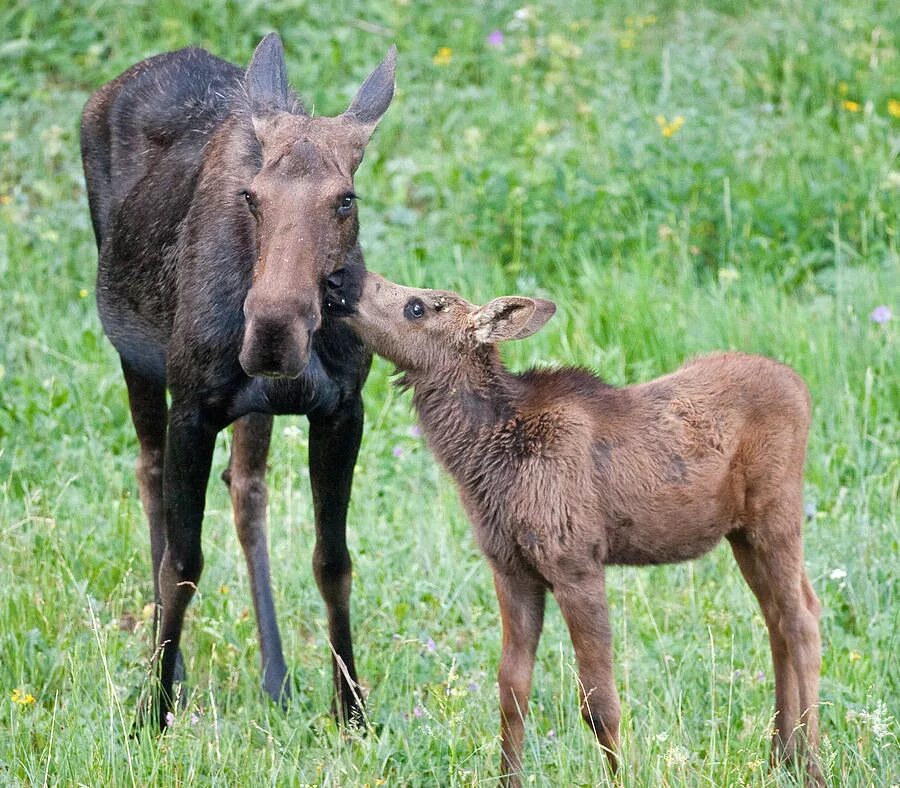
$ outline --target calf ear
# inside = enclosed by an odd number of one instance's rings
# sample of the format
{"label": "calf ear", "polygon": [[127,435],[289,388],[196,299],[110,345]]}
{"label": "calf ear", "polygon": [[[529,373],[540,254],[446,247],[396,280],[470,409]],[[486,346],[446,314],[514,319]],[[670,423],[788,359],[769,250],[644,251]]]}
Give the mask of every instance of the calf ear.
{"label": "calf ear", "polygon": [[283,46],[280,37],[275,33],[269,33],[258,45],[250,62],[245,75],[245,86],[254,121],[261,120],[279,111],[289,111],[289,92]]}
{"label": "calf ear", "polygon": [[533,299],[516,296],[510,296],[494,299],[476,311],[471,318],[476,339],[483,343],[495,343],[501,341],[528,337],[540,329],[557,310],[553,302],[543,299]]}
{"label": "calf ear", "polygon": [[395,72],[397,52],[396,46],[392,45],[380,65],[368,76],[343,116],[356,122],[363,126],[370,135],[390,104],[393,97],[395,84]]}

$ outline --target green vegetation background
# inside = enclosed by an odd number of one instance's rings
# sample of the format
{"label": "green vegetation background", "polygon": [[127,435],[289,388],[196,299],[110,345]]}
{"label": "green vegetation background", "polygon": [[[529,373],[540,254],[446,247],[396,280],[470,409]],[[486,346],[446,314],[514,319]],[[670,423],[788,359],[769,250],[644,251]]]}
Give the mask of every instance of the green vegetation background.
{"label": "green vegetation background", "polygon": [[[309,567],[312,544],[303,419],[278,419],[271,461],[270,526],[277,602],[298,697],[286,715],[271,707],[258,691],[258,652],[246,578],[223,485],[211,482],[204,536],[207,567],[189,616],[186,651],[190,681],[187,705],[162,741],[127,738],[151,647],[145,607],[151,598],[147,536],[133,475],[136,446],[116,357],[101,332],[92,301],[95,258],[78,153],[78,113],[90,92],[142,57],[195,42],[243,64],[263,34],[275,28],[284,38],[292,84],[317,113],[339,113],[392,41],[399,45],[398,92],[359,170],[362,236],[370,267],[409,284],[458,289],[473,301],[515,291],[554,298],[561,311],[539,336],[506,349],[511,366],[578,362],[618,385],[648,379],[703,351],[724,347],[764,353],[793,365],[810,383],[816,409],[807,470],[807,564],[823,606],[822,748],[832,785],[890,785],[898,783],[898,395],[897,358],[900,75],[898,6],[878,0],[690,3],[560,0],[521,7],[517,3],[209,1],[1,0],[0,5],[0,760],[0,784],[107,784],[472,785],[495,776],[499,749],[494,686],[500,631],[492,587],[452,488],[414,433],[408,399],[389,387],[390,366],[378,360],[367,388],[368,423],[351,509],[355,639],[373,727],[366,738],[342,735],[328,718],[330,671],[323,610]],[[608,572],[618,680],[624,708],[622,785],[778,785],[790,779],[766,767],[773,689],[763,618],[724,546],[710,556],[690,565]],[[579,721],[572,649],[554,608],[540,649],[525,763],[536,785],[589,785],[609,781],[591,735]],[[221,435],[213,479],[224,466],[229,436]]]}

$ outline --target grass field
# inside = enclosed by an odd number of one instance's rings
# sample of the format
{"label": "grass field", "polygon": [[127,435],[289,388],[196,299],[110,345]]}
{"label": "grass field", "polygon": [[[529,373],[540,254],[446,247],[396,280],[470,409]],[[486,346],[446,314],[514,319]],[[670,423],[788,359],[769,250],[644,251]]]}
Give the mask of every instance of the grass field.
{"label": "grass field", "polygon": [[[194,42],[243,64],[265,31],[283,34],[292,84],[318,113],[337,114],[392,41],[399,46],[398,93],[358,173],[362,234],[369,267],[408,284],[457,289],[475,302],[512,291],[553,298],[561,309],[545,330],[505,352],[511,367],[565,362],[589,365],[615,385],[646,380],[714,347],[765,353],[793,365],[810,384],[816,406],[807,467],[806,565],[823,604],[822,759],[831,785],[890,786],[900,783],[898,589],[898,209],[900,205],[900,11],[889,1],[649,2],[443,3],[377,0],[363,10],[349,3],[98,0],[4,0],[0,5],[0,504],[0,784],[475,785],[495,778],[499,753],[495,676],[501,637],[492,585],[453,490],[415,433],[408,397],[390,388],[390,366],[377,360],[366,389],[367,425],[351,506],[354,635],[372,726],[367,737],[341,733],[328,716],[330,675],[324,611],[310,569],[312,534],[304,419],[279,418],[270,463],[270,529],[278,610],[297,697],[286,714],[273,708],[258,691],[258,654],[247,580],[223,484],[211,482],[204,531],[206,569],[185,630],[189,701],[162,740],[127,736],[151,649],[146,607],[152,596],[147,535],[133,473],[137,448],[116,356],[100,330],[93,303],[95,259],[77,147],[78,112],[91,91],[141,57]],[[623,786],[788,785],[792,778],[767,766],[774,682],[763,620],[726,547],[691,565],[609,571],[608,583],[623,720]],[[592,736],[579,719],[574,659],[560,615],[552,604],[539,653],[525,765],[537,785],[611,784]],[[220,436],[213,479],[226,462],[228,434]]]}

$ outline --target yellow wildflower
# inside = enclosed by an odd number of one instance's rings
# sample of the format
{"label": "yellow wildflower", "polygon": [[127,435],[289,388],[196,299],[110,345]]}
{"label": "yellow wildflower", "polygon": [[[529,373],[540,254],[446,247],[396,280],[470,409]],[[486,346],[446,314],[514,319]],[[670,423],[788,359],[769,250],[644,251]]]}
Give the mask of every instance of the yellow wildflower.
{"label": "yellow wildflower", "polygon": [[740,278],[740,273],[736,268],[725,267],[718,270],[718,277],[720,284],[725,284],[736,281]]}
{"label": "yellow wildflower", "polygon": [[854,662],[859,660],[861,658],[861,654],[859,652],[854,649],[850,652],[849,657],[850,661]]}
{"label": "yellow wildflower", "polygon": [[673,136],[684,124],[685,120],[683,116],[679,115],[674,117],[671,121],[668,121],[664,115],[657,115],[655,119],[660,131],[664,137],[669,138]]}
{"label": "yellow wildflower", "polygon": [[87,297],[89,293],[88,289],[82,287],[79,291],[79,297],[81,298],[85,298]]}
{"label": "yellow wildflower", "polygon": [[858,102],[851,100],[847,99],[842,102],[843,108],[848,111],[855,113],[861,111],[861,106]]}
{"label": "yellow wildflower", "polygon": [[892,117],[896,118],[900,118],[900,99],[889,99],[887,105],[888,112]]}
{"label": "yellow wildflower", "polygon": [[219,589],[219,593],[223,595],[227,595],[228,594],[230,589],[229,588],[226,584],[222,584]]}
{"label": "yellow wildflower", "polygon": [[9,205],[12,201],[12,196],[4,193],[5,194],[0,194],[0,204],[5,205]]}
{"label": "yellow wildflower", "polygon": [[451,61],[453,52],[450,47],[443,46],[439,48],[433,58],[433,63],[438,66],[447,66]]}
{"label": "yellow wildflower", "polygon": [[11,700],[18,705],[23,706],[35,703],[36,699],[32,694],[28,693],[26,694],[23,690],[16,688],[11,695]]}

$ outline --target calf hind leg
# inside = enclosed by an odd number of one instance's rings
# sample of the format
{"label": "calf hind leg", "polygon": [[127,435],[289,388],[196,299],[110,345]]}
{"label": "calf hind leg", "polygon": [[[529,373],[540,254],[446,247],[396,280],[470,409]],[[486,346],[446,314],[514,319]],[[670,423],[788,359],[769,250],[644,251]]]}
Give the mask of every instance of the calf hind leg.
{"label": "calf hind leg", "polygon": [[249,414],[234,422],[232,448],[228,467],[223,475],[231,496],[236,530],[246,559],[256,617],[261,656],[263,688],[272,699],[284,705],[291,695],[272,595],[266,521],[267,489],[265,479],[266,465],[272,429],[272,416],[260,414]]}
{"label": "calf hind leg", "polygon": [[798,754],[805,758],[808,776],[813,784],[824,784],[816,754],[818,738],[818,694],[821,659],[818,619],[820,606],[803,567],[802,548],[798,517],[796,526],[786,520],[777,551],[751,543],[743,533],[730,537],[733,552],[741,570],[758,599],[764,614],[771,641],[776,687],[776,728],[773,738],[773,754],[776,761],[797,759]]}

